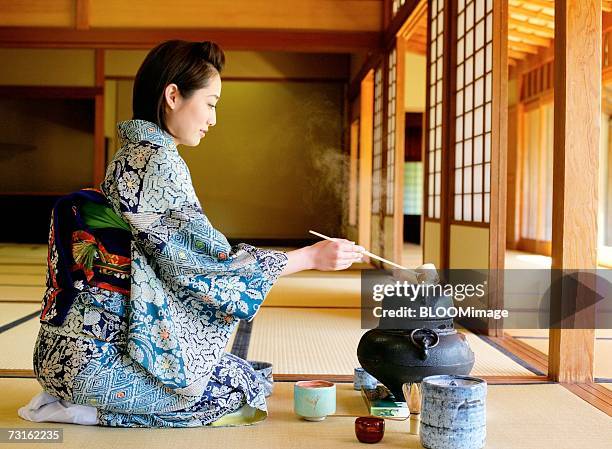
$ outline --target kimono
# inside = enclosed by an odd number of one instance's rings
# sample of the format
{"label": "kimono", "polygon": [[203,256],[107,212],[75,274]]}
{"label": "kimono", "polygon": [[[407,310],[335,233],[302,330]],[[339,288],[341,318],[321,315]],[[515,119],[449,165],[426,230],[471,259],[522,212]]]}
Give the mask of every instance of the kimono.
{"label": "kimono", "polygon": [[193,188],[188,168],[179,154],[171,136],[152,123],[140,120],[131,120],[117,125],[122,146],[109,165],[100,191],[82,191],[59,202],[54,209],[49,239],[47,289],[43,301],[40,330],[34,353],[35,375],[46,392],[57,398],[77,404],[96,407],[99,425],[129,427],[190,427],[194,426],[247,424],[266,418],[266,404],[262,382],[249,363],[224,351],[227,343],[239,320],[252,320],[288,260],[284,253],[241,244],[232,247],[223,234],[214,228],[204,213]]}

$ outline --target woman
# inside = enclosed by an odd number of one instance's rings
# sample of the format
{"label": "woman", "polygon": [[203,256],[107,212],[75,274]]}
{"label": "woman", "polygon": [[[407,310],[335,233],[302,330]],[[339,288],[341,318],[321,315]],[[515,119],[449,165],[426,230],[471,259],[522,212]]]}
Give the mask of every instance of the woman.
{"label": "woman", "polygon": [[231,247],[226,238],[209,223],[195,194],[187,167],[177,151],[177,145],[196,146],[216,122],[216,105],[221,95],[221,74],[225,56],[217,44],[170,41],[151,50],[135,77],[132,120],[117,125],[122,146],[110,164],[100,191],[80,191],[59,201],[54,209],[49,244],[49,273],[34,361],[35,373],[45,392],[19,411],[25,419],[55,419],[68,409],[74,422],[127,427],[174,427],[248,424],[266,418],[265,392],[252,366],[224,350],[239,319],[252,320],[276,278],[305,269],[341,270],[360,260],[362,248],[346,240],[326,241],[287,253],[260,249],[244,244]]}

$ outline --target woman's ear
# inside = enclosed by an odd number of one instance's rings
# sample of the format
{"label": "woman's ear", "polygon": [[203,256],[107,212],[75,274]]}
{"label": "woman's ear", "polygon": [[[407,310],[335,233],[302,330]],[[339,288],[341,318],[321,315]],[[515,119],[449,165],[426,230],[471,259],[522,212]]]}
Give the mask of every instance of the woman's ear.
{"label": "woman's ear", "polygon": [[171,109],[175,109],[179,100],[180,93],[176,84],[172,83],[165,87],[164,96],[166,101],[166,105]]}

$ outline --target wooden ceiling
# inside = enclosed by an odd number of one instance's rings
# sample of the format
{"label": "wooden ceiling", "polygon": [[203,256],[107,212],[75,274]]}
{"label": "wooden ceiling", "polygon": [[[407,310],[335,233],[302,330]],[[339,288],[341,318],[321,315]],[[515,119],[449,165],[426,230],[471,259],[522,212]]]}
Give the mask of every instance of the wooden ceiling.
{"label": "wooden ceiling", "polygon": [[524,59],[531,54],[538,54],[540,48],[548,48],[554,36],[554,0],[531,0],[527,1],[519,0],[509,0],[508,23],[508,55],[509,63],[513,64],[520,60]]}
{"label": "wooden ceiling", "polygon": [[[551,45],[554,34],[554,0],[509,0],[508,23],[508,53],[509,63],[513,65],[532,54],[538,54],[540,48],[547,48]],[[426,54],[427,14],[418,14],[418,22],[411,27],[403,35],[407,40],[407,46],[410,51]],[[607,12],[612,12],[612,0],[602,0],[602,11]]]}

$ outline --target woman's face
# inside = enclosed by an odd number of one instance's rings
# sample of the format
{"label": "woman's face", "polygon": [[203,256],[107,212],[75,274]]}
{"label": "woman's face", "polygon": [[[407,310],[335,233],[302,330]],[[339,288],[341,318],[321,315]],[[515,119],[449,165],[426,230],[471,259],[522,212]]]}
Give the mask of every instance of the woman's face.
{"label": "woman's face", "polygon": [[207,86],[197,90],[187,99],[183,97],[175,84],[168,85],[165,90],[166,108],[166,125],[177,145],[197,146],[210,127],[216,124],[216,104],[220,98],[221,88],[220,76],[216,73],[209,81]]}

